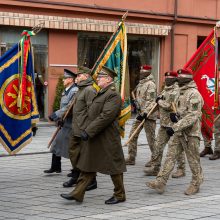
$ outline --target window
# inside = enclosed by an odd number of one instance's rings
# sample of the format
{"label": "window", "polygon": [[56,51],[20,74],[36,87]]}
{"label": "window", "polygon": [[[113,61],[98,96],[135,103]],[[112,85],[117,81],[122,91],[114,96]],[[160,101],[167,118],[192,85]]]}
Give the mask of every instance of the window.
{"label": "window", "polygon": [[[145,36],[135,35],[128,35],[128,64],[129,68],[131,91],[135,88],[139,81],[139,66],[145,64],[152,65],[153,72],[157,85],[159,82],[158,76],[159,72],[159,54],[160,38],[158,37]],[[103,50],[111,35],[112,34],[100,33],[81,32],[78,36],[78,65],[84,65],[90,68],[92,68],[99,56]]]}

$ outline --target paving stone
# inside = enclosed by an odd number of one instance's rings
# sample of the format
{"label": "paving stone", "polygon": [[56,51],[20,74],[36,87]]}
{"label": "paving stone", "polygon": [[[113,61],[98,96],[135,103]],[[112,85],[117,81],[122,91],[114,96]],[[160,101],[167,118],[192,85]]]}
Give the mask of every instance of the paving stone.
{"label": "paving stone", "polygon": [[[67,193],[72,191],[72,188],[64,189],[61,184],[68,179],[66,176],[70,171],[71,167],[69,159],[62,159],[62,173],[53,175],[44,175],[43,170],[49,168],[51,161],[51,154],[48,153],[47,144],[52,135],[56,127],[48,126],[50,127],[40,127],[36,136],[30,145],[25,148],[16,156],[10,156],[0,157],[0,219],[46,220],[67,219],[87,220],[114,219],[118,220],[131,219],[162,220],[171,219],[190,219],[215,220],[220,219],[220,211],[219,207],[220,201],[220,165],[219,160],[215,161],[211,161],[206,157],[201,159],[205,180],[201,188],[200,193],[190,197],[183,194],[191,180],[191,173],[187,164],[187,168],[186,177],[179,179],[169,179],[165,193],[161,195],[146,187],[145,183],[156,178],[145,176],[143,171],[144,165],[150,158],[150,151],[143,130],[141,133],[138,142],[137,162],[135,166],[128,166],[124,177],[126,193],[127,198],[126,202],[115,205],[105,205],[104,201],[113,195],[113,185],[109,176],[98,174],[97,178],[98,182],[98,189],[86,193],[84,202],[81,204],[74,201],[66,201],[60,197],[60,193]],[[130,128],[133,120],[130,120],[126,126],[126,137],[122,140],[123,144],[127,141]],[[7,153],[0,147],[0,155]],[[127,157],[127,149],[126,146],[123,150]],[[204,146],[202,141],[200,151]],[[25,155],[25,153],[31,153],[31,155]]]}

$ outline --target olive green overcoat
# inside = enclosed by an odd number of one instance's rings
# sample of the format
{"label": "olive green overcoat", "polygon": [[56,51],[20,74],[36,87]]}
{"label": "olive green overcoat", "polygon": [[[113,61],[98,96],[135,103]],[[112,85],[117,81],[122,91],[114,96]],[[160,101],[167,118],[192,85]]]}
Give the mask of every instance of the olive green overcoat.
{"label": "olive green overcoat", "polygon": [[126,168],[124,156],[122,148],[120,135],[119,133],[117,119],[119,115],[121,108],[121,99],[120,95],[116,92],[114,84],[112,84],[100,91],[94,99],[88,110],[88,115],[89,121],[88,125],[85,130],[89,136],[88,144],[82,145],[80,150],[80,154],[77,166],[79,169],[85,172],[98,172],[111,175],[120,174],[126,171]]}

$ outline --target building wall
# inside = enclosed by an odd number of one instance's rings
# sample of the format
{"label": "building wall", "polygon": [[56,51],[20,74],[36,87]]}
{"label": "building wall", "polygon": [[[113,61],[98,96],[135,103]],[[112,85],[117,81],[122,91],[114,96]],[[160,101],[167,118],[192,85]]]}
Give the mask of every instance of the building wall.
{"label": "building wall", "polygon": [[76,71],[77,59],[77,33],[75,32],[63,31],[62,32],[57,30],[50,30],[49,33],[48,54],[48,62],[49,60],[48,67],[48,98],[51,102],[48,102],[48,112],[51,113],[52,111],[52,104],[53,104],[52,100],[54,100],[55,94],[56,85],[59,77],[63,74],[63,68],[67,68],[73,71]]}
{"label": "building wall", "polygon": [[[73,0],[46,0],[0,0],[0,12],[8,12],[21,13],[35,15],[39,15],[38,23],[43,16],[53,16],[53,19],[45,22],[45,27],[49,33],[48,42],[48,113],[52,112],[52,105],[55,93],[55,86],[58,78],[65,66],[73,70],[77,62],[77,31],[83,30],[83,23],[81,29],[74,22],[71,25],[59,20],[62,17],[69,18],[103,20],[108,22],[113,21],[117,22],[127,9],[129,12],[126,22],[141,24],[167,25],[172,27],[172,31],[167,35],[162,36],[158,35],[160,38],[160,85],[162,85],[163,79],[163,73],[171,69],[175,70],[181,68],[193,54],[197,47],[197,41],[199,36],[207,36],[215,24],[217,20],[220,20],[220,0],[135,0],[110,0],[78,0],[77,2]],[[21,17],[18,24],[18,18],[11,21],[9,17],[0,16],[0,25],[22,26],[31,27],[35,24],[33,15],[28,22]],[[111,24],[105,31],[113,33],[115,24]],[[142,33],[144,35],[151,35],[151,32],[147,31]],[[90,30],[96,31],[94,28]]]}

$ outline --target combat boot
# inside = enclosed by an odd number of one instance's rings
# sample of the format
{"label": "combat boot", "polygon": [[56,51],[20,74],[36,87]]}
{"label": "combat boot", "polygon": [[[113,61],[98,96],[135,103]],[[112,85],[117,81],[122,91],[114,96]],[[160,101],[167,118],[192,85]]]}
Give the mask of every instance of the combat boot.
{"label": "combat boot", "polygon": [[145,165],[145,167],[151,167],[152,163],[151,159],[150,161],[148,161]]}
{"label": "combat boot", "polygon": [[191,184],[186,190],[184,193],[186,195],[193,195],[199,192],[199,186],[196,186]]}
{"label": "combat boot", "polygon": [[54,155],[56,154],[52,154],[52,157],[51,168],[47,170],[44,170],[44,173],[48,174],[55,173],[53,172],[57,173],[61,173],[61,157],[59,156]]}
{"label": "combat boot", "polygon": [[177,169],[177,171],[172,174],[172,178],[178,178],[186,176],[185,175],[185,170],[181,169]]}
{"label": "combat boot", "polygon": [[200,157],[203,157],[209,154],[209,155],[214,153],[213,152],[213,151],[211,147],[205,147],[201,153],[200,152]]}
{"label": "combat boot", "polygon": [[135,165],[135,157],[128,156],[128,159],[127,157],[125,161],[126,165]]}
{"label": "combat boot", "polygon": [[214,151],[214,154],[208,158],[210,159],[208,160],[213,160],[220,159],[220,152],[218,151]]}
{"label": "combat boot", "polygon": [[153,180],[155,181],[147,182],[146,185],[150,188],[156,190],[159,194],[163,194],[165,190],[166,185],[163,183],[157,180]]}
{"label": "combat boot", "polygon": [[148,176],[157,176],[159,172],[159,168],[152,166],[150,167],[148,167],[144,169],[144,171],[147,177]]}

